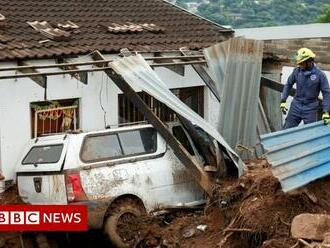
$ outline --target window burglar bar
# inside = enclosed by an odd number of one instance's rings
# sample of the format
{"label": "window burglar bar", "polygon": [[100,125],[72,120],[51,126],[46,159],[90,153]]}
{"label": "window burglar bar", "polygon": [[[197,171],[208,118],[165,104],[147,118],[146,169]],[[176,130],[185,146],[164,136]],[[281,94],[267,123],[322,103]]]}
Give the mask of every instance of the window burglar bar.
{"label": "window burglar bar", "polygon": [[[65,107],[61,107],[55,108],[50,109],[36,110],[34,114],[34,139],[40,135],[47,134],[64,132],[69,130],[73,127],[73,131],[77,131],[77,112],[78,106],[69,106]],[[41,121],[41,128],[39,125]]]}
{"label": "window burglar bar", "polygon": [[[177,97],[185,103],[197,113],[202,116],[204,115],[203,110],[204,94],[204,90],[203,86],[196,86],[198,87],[179,88],[171,90]],[[118,102],[119,124],[128,123],[134,123],[144,121],[146,120],[143,114],[141,114],[135,106],[122,94],[118,94]],[[144,92],[138,92],[138,94],[141,98],[149,107],[152,112],[164,122],[173,122],[178,120],[176,114],[163,103]]]}

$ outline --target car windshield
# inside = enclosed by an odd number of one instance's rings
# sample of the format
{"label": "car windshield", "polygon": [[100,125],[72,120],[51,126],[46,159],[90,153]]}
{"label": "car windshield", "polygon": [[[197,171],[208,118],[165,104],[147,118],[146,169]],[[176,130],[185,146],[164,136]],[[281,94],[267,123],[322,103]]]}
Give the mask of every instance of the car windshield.
{"label": "car windshield", "polygon": [[57,163],[60,159],[62,152],[63,148],[63,144],[57,144],[57,145],[37,146],[32,147],[28,153],[25,157],[22,162],[23,166],[25,164],[36,164],[53,163]]}

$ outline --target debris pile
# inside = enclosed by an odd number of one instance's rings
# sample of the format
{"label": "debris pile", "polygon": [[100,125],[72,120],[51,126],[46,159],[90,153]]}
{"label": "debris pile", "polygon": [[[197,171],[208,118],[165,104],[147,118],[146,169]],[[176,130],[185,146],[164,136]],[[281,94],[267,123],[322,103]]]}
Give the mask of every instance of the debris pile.
{"label": "debris pile", "polygon": [[[185,210],[173,210],[164,215],[150,216],[144,216],[138,219],[133,218],[131,223],[126,223],[121,228],[122,235],[132,240],[135,248],[150,247],[176,248],[181,247],[255,248],[323,247],[329,236],[329,227],[322,231],[317,230],[318,219],[310,214],[319,214],[321,225],[329,224],[326,217],[330,212],[330,190],[330,178],[325,178],[315,182],[300,190],[289,193],[283,193],[279,183],[272,174],[268,163],[264,160],[246,161],[247,171],[240,179],[232,178],[227,178],[218,183],[212,198],[205,208],[201,208]],[[35,241],[35,237],[29,237],[28,233],[18,233],[3,233],[0,237],[0,247],[10,247],[19,247],[21,243],[27,244]],[[21,204],[16,188],[12,187],[1,198],[2,204]],[[300,223],[309,221],[313,224],[308,225],[309,231]]]}
{"label": "debris pile", "polygon": [[145,217],[134,224],[134,233],[138,237],[135,247],[226,247],[230,248],[259,247],[265,248],[276,247],[282,248],[295,246],[300,248],[298,241],[291,236],[291,224],[294,217],[304,213],[316,213],[325,214],[330,213],[330,205],[327,200],[330,196],[330,180],[326,178],[313,183],[302,190],[284,194],[277,179],[273,177],[269,166],[265,160],[247,161],[248,172],[239,179],[226,179],[220,183],[214,191],[214,196],[204,211],[184,212],[171,213],[162,217]]}
{"label": "debris pile", "polygon": [[[21,199],[18,194],[18,190],[16,185],[12,185],[8,188],[7,188],[5,192],[0,194],[0,205],[7,205],[20,204],[24,204],[22,200]],[[0,176],[1,178],[1,173]]]}
{"label": "debris pile", "polygon": [[[23,241],[23,240],[26,241],[28,235],[23,236],[22,232],[0,232],[0,248],[3,247],[22,247],[21,245]],[[12,187],[8,188],[5,192],[0,194],[0,205],[8,205],[19,204],[23,204],[23,203],[18,195],[17,187],[15,186],[10,186]],[[25,247],[32,247],[34,246],[30,246],[26,242],[24,242],[28,245]]]}

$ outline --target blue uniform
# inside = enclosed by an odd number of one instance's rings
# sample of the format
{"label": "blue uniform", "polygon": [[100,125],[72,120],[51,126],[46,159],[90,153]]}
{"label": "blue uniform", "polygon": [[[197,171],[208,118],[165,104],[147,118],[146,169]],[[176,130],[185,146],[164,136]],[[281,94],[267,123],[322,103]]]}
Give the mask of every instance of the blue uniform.
{"label": "blue uniform", "polygon": [[330,108],[330,93],[329,84],[325,74],[313,64],[312,68],[308,70],[305,70],[299,67],[295,68],[284,87],[282,95],[282,101],[286,101],[289,94],[290,89],[296,84],[296,94],[293,100],[287,117],[284,125],[284,129],[294,127],[299,125],[302,120],[306,124],[314,122],[318,120],[318,114],[319,104],[318,97],[321,90],[323,96],[322,107],[323,112],[328,112]]}

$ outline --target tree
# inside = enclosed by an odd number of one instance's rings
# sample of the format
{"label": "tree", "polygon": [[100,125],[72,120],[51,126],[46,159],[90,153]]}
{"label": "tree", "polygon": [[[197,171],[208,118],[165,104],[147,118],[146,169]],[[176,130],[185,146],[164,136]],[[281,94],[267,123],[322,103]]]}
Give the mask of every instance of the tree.
{"label": "tree", "polygon": [[316,22],[330,22],[330,7],[329,0],[247,0],[210,0],[206,1],[198,0],[176,0],[179,2],[197,2],[202,3],[198,8],[198,12],[200,15],[219,23],[223,25],[230,25],[235,28],[285,25],[296,24],[304,24]]}
{"label": "tree", "polygon": [[188,7],[185,1],[183,0],[178,0],[176,1],[176,5],[177,5],[182,8],[187,9]]}
{"label": "tree", "polygon": [[318,22],[325,23],[330,23],[330,5],[326,5],[326,7],[322,15],[320,17],[319,15]]}

